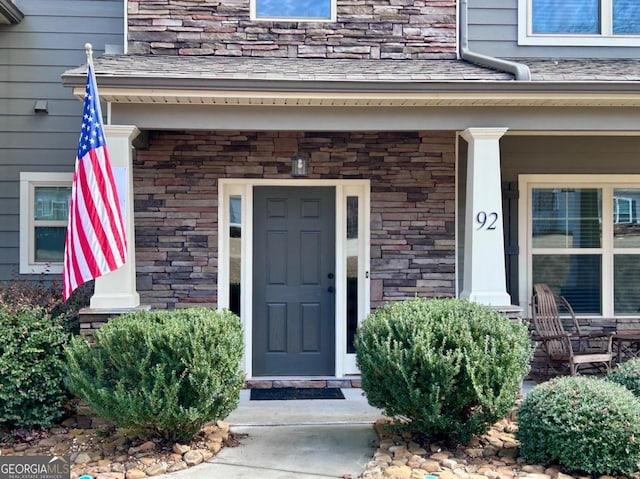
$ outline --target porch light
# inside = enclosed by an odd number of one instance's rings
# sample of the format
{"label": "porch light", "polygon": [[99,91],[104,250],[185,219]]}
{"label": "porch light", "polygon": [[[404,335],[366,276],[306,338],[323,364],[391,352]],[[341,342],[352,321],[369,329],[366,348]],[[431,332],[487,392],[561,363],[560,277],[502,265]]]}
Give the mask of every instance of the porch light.
{"label": "porch light", "polygon": [[304,177],[308,176],[308,158],[300,152],[296,152],[291,159],[292,168],[291,166],[291,177]]}

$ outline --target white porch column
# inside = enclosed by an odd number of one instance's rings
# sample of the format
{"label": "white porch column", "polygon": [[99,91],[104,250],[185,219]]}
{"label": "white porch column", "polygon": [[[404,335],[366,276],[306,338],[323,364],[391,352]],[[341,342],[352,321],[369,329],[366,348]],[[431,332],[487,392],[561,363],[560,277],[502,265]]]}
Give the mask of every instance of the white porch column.
{"label": "white porch column", "polygon": [[505,306],[511,304],[511,299],[506,290],[506,274],[505,269],[503,223],[499,141],[508,128],[470,128],[462,132],[462,137],[469,143],[467,166],[464,267],[463,288],[461,298],[493,306]]}
{"label": "white porch column", "polygon": [[134,126],[122,125],[103,125],[110,159],[116,181],[119,195],[123,194],[120,187],[124,186],[124,198],[120,198],[124,220],[128,246],[126,263],[120,268],[96,279],[94,293],[90,301],[90,310],[114,310],[136,308],[141,304],[136,288],[135,239],[132,163],[133,157],[132,141],[139,134],[139,130]]}

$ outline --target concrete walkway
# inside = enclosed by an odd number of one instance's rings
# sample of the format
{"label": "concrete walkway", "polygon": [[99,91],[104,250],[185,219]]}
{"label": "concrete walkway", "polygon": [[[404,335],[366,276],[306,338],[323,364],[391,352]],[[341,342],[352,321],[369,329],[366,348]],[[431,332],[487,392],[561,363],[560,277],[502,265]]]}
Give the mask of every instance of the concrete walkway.
{"label": "concrete walkway", "polygon": [[[369,406],[360,389],[343,388],[344,400],[250,401],[250,390],[241,391],[240,405],[226,420],[235,434],[248,434],[241,439],[238,447],[225,447],[209,461],[198,466],[164,476],[164,479],[289,479],[357,478],[375,453],[377,438],[372,426],[376,419],[382,416],[380,411]],[[521,390],[526,395],[536,384],[526,380]]]}
{"label": "concrete walkway", "polygon": [[226,420],[235,434],[248,434],[240,440],[240,447],[225,447],[213,458],[206,463],[170,475],[171,479],[211,479],[215,478],[244,479],[311,479],[357,477],[371,459],[376,449],[376,436],[372,425],[381,415],[380,411],[369,406],[360,389],[343,388],[345,399],[331,400],[250,401],[248,389],[241,392],[240,406]]}

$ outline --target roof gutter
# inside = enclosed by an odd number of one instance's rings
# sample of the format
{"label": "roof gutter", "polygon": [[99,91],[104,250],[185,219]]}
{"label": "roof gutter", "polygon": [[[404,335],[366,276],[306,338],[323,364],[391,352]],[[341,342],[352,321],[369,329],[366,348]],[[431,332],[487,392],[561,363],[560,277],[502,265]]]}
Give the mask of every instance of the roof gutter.
{"label": "roof gutter", "polygon": [[468,0],[460,0],[459,21],[459,53],[461,58],[474,64],[491,68],[513,74],[516,81],[531,81],[531,74],[527,65],[474,52],[469,49],[468,42]]}
{"label": "roof gutter", "polygon": [[17,24],[21,22],[24,17],[23,12],[10,0],[0,0],[0,24]]}

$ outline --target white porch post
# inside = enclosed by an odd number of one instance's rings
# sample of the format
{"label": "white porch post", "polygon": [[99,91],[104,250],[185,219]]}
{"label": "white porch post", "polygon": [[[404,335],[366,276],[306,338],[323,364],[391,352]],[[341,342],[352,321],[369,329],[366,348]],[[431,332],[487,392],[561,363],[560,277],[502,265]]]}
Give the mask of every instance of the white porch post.
{"label": "white porch post", "polygon": [[493,306],[505,306],[511,304],[511,299],[506,290],[506,274],[505,270],[503,224],[499,141],[508,128],[469,128],[462,132],[462,136],[469,144],[467,166],[464,267],[463,288],[461,298]]}
{"label": "white porch post", "polygon": [[[139,307],[140,301],[136,288],[135,243],[132,162],[133,158],[132,141],[140,132],[135,126],[121,125],[104,125],[104,130],[111,163],[117,183],[124,186],[125,192],[124,199],[120,198],[123,211],[128,248],[126,263],[120,268],[96,279],[94,293],[90,301],[90,309],[95,310],[110,310],[134,308]],[[122,195],[120,187],[117,192]]]}

